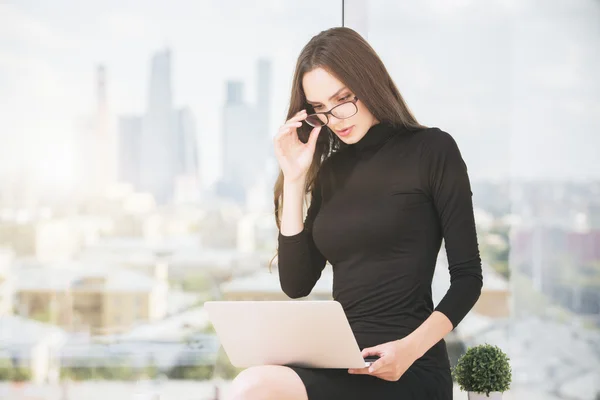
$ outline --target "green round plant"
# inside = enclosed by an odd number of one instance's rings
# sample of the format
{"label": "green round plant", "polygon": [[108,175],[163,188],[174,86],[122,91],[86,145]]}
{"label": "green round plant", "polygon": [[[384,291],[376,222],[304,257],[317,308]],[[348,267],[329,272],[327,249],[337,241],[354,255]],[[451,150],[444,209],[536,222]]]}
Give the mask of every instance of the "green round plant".
{"label": "green round plant", "polygon": [[459,359],[456,366],[453,369],[452,374],[462,391],[485,393],[488,397],[490,392],[504,392],[509,389],[512,379],[512,372],[508,357],[499,347],[488,344],[482,344],[468,349]]}

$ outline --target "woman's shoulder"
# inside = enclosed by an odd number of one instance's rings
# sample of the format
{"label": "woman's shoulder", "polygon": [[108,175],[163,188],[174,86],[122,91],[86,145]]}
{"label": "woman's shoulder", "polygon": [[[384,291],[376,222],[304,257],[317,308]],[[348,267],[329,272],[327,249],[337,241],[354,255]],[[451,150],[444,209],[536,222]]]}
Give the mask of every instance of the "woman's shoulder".
{"label": "woman's shoulder", "polygon": [[412,136],[421,149],[423,153],[432,155],[458,151],[458,145],[453,135],[448,132],[437,127],[426,127],[426,128],[415,130]]}
{"label": "woman's shoulder", "polygon": [[446,131],[438,127],[422,127],[424,128],[417,129],[412,132],[415,139],[427,145],[434,146],[443,146],[455,141],[452,135]]}

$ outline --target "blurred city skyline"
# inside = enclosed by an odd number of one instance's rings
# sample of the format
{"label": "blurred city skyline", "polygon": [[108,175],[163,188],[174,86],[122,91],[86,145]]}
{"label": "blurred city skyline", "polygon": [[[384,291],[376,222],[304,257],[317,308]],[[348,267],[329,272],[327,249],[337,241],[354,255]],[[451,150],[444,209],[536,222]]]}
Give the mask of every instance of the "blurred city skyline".
{"label": "blurred city skyline", "polygon": [[[0,64],[1,102],[6,105],[0,116],[0,130],[4,143],[0,176],[15,175],[22,166],[34,167],[33,175],[50,184],[72,179],[68,156],[76,151],[73,142],[86,118],[95,110],[95,67],[100,64],[106,66],[108,105],[113,127],[118,116],[143,113],[148,95],[151,56],[164,49],[172,50],[173,105],[177,108],[188,105],[196,119],[201,178],[206,185],[214,184],[221,174],[222,136],[223,132],[222,111],[226,101],[227,81],[243,82],[245,102],[254,105],[257,94],[255,65],[261,57],[272,61],[272,97],[266,134],[273,135],[287,112],[290,84],[296,57],[310,37],[326,27],[340,24],[338,2],[319,3],[319,13],[305,14],[318,4],[263,1],[251,7],[240,1],[235,8],[217,3],[145,4],[109,2],[100,7],[59,2],[49,6],[32,1],[0,5]],[[537,179],[547,180],[600,179],[600,166],[594,162],[593,149],[600,148],[600,137],[589,133],[600,129],[600,89],[592,74],[600,68],[599,39],[594,33],[593,19],[600,14],[597,2],[581,0],[574,7],[580,18],[572,20],[559,14],[559,2],[551,2],[557,10],[537,17],[536,1],[523,5],[508,1],[496,1],[487,9],[467,1],[453,2],[453,7],[433,1],[410,7],[387,1],[369,2],[369,41],[380,54],[412,110],[422,123],[449,131],[457,139],[474,180]],[[427,35],[434,25],[438,32],[445,32],[447,48],[429,52],[421,50],[437,38]],[[547,24],[557,24],[580,39],[576,48],[573,41],[560,41],[560,29],[541,29]],[[554,89],[564,93],[560,103],[544,94]],[[418,35],[406,41],[403,31],[407,26]],[[396,15],[403,24],[390,24],[389,15]],[[477,23],[479,35],[470,35],[469,27]],[[273,22],[267,27],[258,22],[265,18]],[[485,26],[472,21],[476,18],[487,21]],[[461,7],[471,13],[459,13]],[[489,68],[479,68],[481,61]],[[413,62],[405,63],[405,55]]]}
{"label": "blurred city skyline", "polygon": [[[1,131],[11,133],[0,170],[6,174],[6,167],[15,167],[19,161],[26,165],[38,165],[38,172],[46,170],[43,166],[50,164],[68,175],[68,166],[57,162],[72,150],[70,141],[77,135],[81,120],[95,111],[95,73],[97,64],[105,65],[107,72],[107,95],[111,117],[122,114],[142,114],[145,108],[150,76],[149,61],[154,53],[169,47],[173,53],[172,76],[175,108],[188,104],[197,119],[201,173],[206,183],[214,182],[221,172],[218,157],[221,152],[222,110],[226,97],[226,80],[238,80],[245,83],[245,102],[256,97],[254,81],[256,61],[263,57],[273,60],[273,88],[289,85],[293,71],[293,64],[302,43],[310,37],[310,26],[301,36],[297,34],[301,24],[292,22],[283,35],[266,39],[259,34],[265,30],[253,29],[260,13],[271,13],[275,18],[282,10],[270,6],[264,9],[238,2],[245,11],[233,14],[219,3],[185,5],[189,12],[182,13],[175,3],[149,5],[134,10],[118,1],[95,9],[91,6],[72,5],[65,2],[45,9],[43,4],[2,5],[0,37],[10,37],[10,43],[3,43],[0,52],[0,76],[12,76],[10,81],[0,83],[8,89],[0,95],[1,102],[9,105],[0,119]],[[273,90],[271,132],[285,115],[288,90]],[[313,18],[313,30],[337,23],[338,6],[331,4],[329,19],[326,6],[320,16]],[[24,159],[13,150],[29,151]],[[32,113],[39,117],[34,120],[26,117]],[[246,31],[243,35],[230,33],[236,31]],[[66,10],[71,17],[64,18]],[[283,41],[291,39],[289,45]]]}

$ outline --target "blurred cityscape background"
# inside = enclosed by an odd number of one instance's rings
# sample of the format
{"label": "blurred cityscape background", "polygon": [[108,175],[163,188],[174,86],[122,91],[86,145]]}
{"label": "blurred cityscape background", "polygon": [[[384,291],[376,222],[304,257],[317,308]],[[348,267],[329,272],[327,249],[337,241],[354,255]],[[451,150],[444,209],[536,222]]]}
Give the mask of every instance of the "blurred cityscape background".
{"label": "blurred cityscape background", "polygon": [[[342,24],[342,1],[175,1],[165,2],[120,1],[86,2],[24,0],[0,4],[0,390],[1,399],[221,399],[237,370],[230,365],[202,307],[210,299],[286,299],[278,284],[276,263],[272,271],[267,267],[276,250],[277,229],[273,217],[273,185],[278,172],[271,139],[285,119],[296,58],[304,44],[319,31]],[[514,380],[506,399],[600,399],[600,187],[600,0],[429,0],[411,3],[388,0],[346,0],[345,11],[360,23],[356,26],[380,55],[420,123],[439,127],[455,136],[470,170],[484,273],[484,290],[474,309],[447,338],[452,364],[470,346],[486,342],[500,346],[510,356]],[[450,285],[444,249],[440,252],[433,289],[436,304]],[[309,299],[331,299],[332,271],[329,265]],[[457,387],[455,399],[467,399]]]}

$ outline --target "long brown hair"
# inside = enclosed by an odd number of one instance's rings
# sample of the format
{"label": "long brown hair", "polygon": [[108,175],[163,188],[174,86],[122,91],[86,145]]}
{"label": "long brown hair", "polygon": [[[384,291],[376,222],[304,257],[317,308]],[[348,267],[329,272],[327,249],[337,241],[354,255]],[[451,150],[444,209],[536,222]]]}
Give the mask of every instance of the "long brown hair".
{"label": "long brown hair", "polygon": [[[422,128],[410,111],[380,58],[363,37],[353,30],[345,27],[336,27],[321,32],[315,36],[306,44],[298,58],[293,79],[290,102],[286,120],[290,119],[297,113],[308,106],[302,84],[303,75],[319,67],[332,74],[354,93],[378,121],[398,127],[402,126],[412,130]],[[312,162],[307,173],[305,193],[311,193],[320,167],[325,159],[335,152],[346,146],[330,129],[324,129],[319,136]],[[281,212],[283,205],[283,189],[284,177],[281,170],[274,186],[274,211],[277,228],[281,227]],[[300,140],[305,143],[312,128],[304,123],[297,131]]]}

